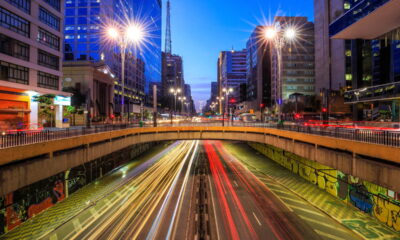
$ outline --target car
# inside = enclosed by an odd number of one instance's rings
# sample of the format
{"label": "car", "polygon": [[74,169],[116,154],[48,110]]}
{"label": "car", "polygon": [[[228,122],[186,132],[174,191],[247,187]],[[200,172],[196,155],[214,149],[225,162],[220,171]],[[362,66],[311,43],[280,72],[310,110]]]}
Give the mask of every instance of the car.
{"label": "car", "polygon": [[13,129],[4,130],[2,133],[2,135],[6,135],[21,134],[36,134],[44,131],[44,130],[43,126],[39,124],[29,123],[27,124],[20,124],[17,128]]}

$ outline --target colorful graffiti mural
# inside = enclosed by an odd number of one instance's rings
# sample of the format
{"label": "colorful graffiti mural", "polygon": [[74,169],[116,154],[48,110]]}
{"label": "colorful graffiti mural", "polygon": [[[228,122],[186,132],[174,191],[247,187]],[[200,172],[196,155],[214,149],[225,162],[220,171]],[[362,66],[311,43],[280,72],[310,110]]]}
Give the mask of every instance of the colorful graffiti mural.
{"label": "colorful graffiti mural", "polygon": [[0,235],[6,233],[19,225],[23,222],[31,218],[66,198],[66,196],[75,192],[83,187],[126,163],[133,160],[158,143],[149,143],[147,144],[135,145],[121,150],[76,167],[51,177],[15,191],[4,196],[0,196]]}
{"label": "colorful graffiti mural", "polygon": [[64,181],[64,173],[59,174],[8,194],[0,199],[0,234],[11,230],[28,219],[31,218],[65,198]]}
{"label": "colorful graffiti mural", "polygon": [[[348,204],[355,206],[363,212],[375,217],[380,221],[391,227],[396,231],[400,231],[400,195],[388,189],[360,179],[329,167],[301,157],[292,153],[283,151],[283,150],[269,145],[265,145],[257,143],[249,143],[250,146],[289,170],[298,175],[334,196],[339,198]],[[349,223],[354,228],[358,223]]]}

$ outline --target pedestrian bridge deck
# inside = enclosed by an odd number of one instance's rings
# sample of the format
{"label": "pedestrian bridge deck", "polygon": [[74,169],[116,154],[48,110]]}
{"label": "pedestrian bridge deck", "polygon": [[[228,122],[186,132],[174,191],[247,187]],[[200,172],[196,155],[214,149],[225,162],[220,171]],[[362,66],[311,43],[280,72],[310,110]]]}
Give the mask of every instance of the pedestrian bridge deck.
{"label": "pedestrian bridge deck", "polygon": [[64,138],[0,149],[0,166],[15,161],[33,158],[47,154],[51,155],[56,152],[106,141],[114,141],[119,139],[135,136],[129,144],[136,144],[155,141],[200,139],[239,140],[246,141],[268,143],[266,136],[273,136],[279,139],[285,139],[294,142],[299,142],[314,145],[316,148],[321,147],[346,152],[353,154],[379,159],[396,163],[400,163],[400,148],[383,144],[367,143],[367,142],[306,133],[290,131],[272,128],[256,127],[246,127],[242,126],[234,127],[208,126],[170,126],[166,127],[158,127],[130,128],[105,132],[94,133],[85,135],[67,137],[67,134]]}

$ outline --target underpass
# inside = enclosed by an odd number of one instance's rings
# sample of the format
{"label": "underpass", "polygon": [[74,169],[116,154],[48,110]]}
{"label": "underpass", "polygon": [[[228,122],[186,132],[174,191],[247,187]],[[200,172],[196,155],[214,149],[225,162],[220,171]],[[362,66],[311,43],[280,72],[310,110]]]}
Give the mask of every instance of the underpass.
{"label": "underpass", "polygon": [[[369,148],[365,148],[365,142],[292,130],[251,126],[224,127],[204,125],[149,128],[127,128],[110,131],[99,131],[84,135],[76,135],[47,141],[1,149],[3,164],[0,169],[3,181],[1,189],[5,195],[4,207],[8,234],[12,234],[14,228],[29,219],[37,220],[37,215],[49,211],[84,189],[83,185],[71,191],[71,179],[84,167],[91,180],[96,182],[118,166],[124,179],[144,179],[140,183],[152,188],[148,191],[143,189],[136,197],[139,183],[131,184],[125,183],[120,186],[124,193],[108,192],[115,197],[111,201],[117,203],[114,209],[96,209],[100,206],[109,205],[110,200],[105,200],[107,204],[98,204],[92,200],[85,200],[86,212],[81,214],[90,220],[70,218],[70,224],[61,224],[58,229],[67,229],[59,235],[74,238],[86,238],[91,235],[101,239],[116,238],[188,238],[194,236],[214,239],[221,235],[241,238],[270,237],[284,238],[299,236],[319,237],[335,239],[334,231],[325,224],[316,229],[314,226],[321,222],[318,217],[327,215],[321,206],[316,207],[303,197],[297,202],[298,194],[291,189],[275,192],[273,188],[281,184],[278,179],[268,179],[273,184],[265,188],[265,176],[260,176],[247,161],[239,164],[246,156],[252,156],[252,151],[233,156],[219,140],[244,141],[272,160],[320,188],[335,196],[340,196],[320,183],[320,177],[330,184],[329,179],[336,179],[335,188],[339,189],[345,183],[350,193],[343,201],[347,204],[356,206],[356,212],[361,210],[389,226],[388,233],[398,228],[397,222],[385,220],[379,213],[380,206],[389,206],[391,213],[387,218],[392,218],[397,211],[396,198],[391,196],[398,191],[397,181],[393,181],[398,171],[398,148],[382,144],[369,143]],[[175,160],[144,176],[145,168],[128,178],[128,171],[123,166],[137,158],[146,149],[140,150],[143,144],[153,144],[176,140],[196,142],[197,147],[183,147],[180,154],[175,152],[167,157],[176,156]],[[30,206],[36,209],[34,214],[27,217],[19,209],[24,206],[17,202],[11,202],[9,197],[21,193],[21,189],[34,189],[39,182],[54,178],[55,174],[60,176],[55,184],[60,187],[57,204],[46,205],[42,203]],[[328,217],[344,226],[342,233],[355,228],[354,218],[341,220],[333,218],[331,212]],[[359,177],[360,181],[351,183],[338,177],[344,174],[346,178]],[[315,182],[311,176],[294,170],[294,166],[315,175]],[[305,216],[298,213],[305,209],[309,212],[321,212]],[[161,157],[146,165],[149,169],[156,162],[164,162]],[[299,226],[298,228],[282,229],[282,225]],[[48,232],[43,237],[57,236]],[[269,212],[262,208],[266,205],[270,207]],[[368,227],[364,226],[354,237],[360,236],[359,232]],[[369,209],[364,209],[365,204],[372,205]],[[10,185],[11,179],[20,179]],[[331,176],[328,171],[338,171]],[[228,212],[238,208],[239,212]],[[237,232],[231,232],[233,225]],[[8,224],[15,221],[15,225]]]}
{"label": "underpass", "polygon": [[[260,159],[260,155],[239,142],[203,141],[183,141],[166,145],[149,156],[146,161],[132,168],[125,166],[104,177],[105,180],[113,175],[118,184],[108,181],[108,184],[114,184],[114,188],[99,195],[98,199],[86,200],[83,208],[77,204],[74,215],[67,218],[60,217],[59,213],[70,201],[77,203],[80,192],[91,188],[92,194],[102,189],[95,186],[102,185],[102,178],[92,185],[88,185],[47,211],[52,214],[42,213],[3,236],[0,239],[24,239],[22,234],[35,226],[40,226],[37,232],[29,232],[27,238],[36,239],[151,239],[271,239],[354,239],[366,238],[360,233],[338,221],[294,192],[290,190],[267,171],[254,168],[252,158]],[[396,233],[382,224],[381,228],[386,229],[385,237],[396,236]],[[43,224],[45,218],[50,223],[56,219],[57,224]],[[356,209],[347,206],[347,211],[357,213]],[[281,178],[287,175],[282,168]],[[265,177],[270,178],[265,183]],[[268,160],[262,156],[263,161]],[[340,205],[340,200],[335,201]]]}

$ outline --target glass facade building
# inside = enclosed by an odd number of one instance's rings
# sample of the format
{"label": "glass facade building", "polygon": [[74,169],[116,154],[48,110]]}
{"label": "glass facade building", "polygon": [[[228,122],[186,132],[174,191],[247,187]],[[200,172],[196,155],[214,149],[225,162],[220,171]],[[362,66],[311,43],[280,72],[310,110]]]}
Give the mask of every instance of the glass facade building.
{"label": "glass facade building", "polygon": [[398,9],[396,9],[396,1],[390,0],[355,0],[351,1],[347,1],[347,11],[333,22],[330,26],[330,36],[335,39],[346,39],[346,58],[352,59],[346,62],[346,68],[352,72],[346,74],[346,80],[351,81],[351,90],[344,92],[345,102],[353,105],[353,120],[375,120],[396,121],[400,120],[400,50],[400,26],[397,21],[398,15]]}
{"label": "glass facade building", "polygon": [[[146,26],[147,37],[141,46],[136,49],[127,50],[128,55],[126,63],[125,86],[126,97],[126,102],[134,102],[134,103],[150,101],[152,99],[145,99],[149,94],[149,87],[151,83],[161,82],[161,20],[162,8],[160,0],[132,0],[128,1],[112,0],[66,0],[65,9],[65,24],[64,31],[65,35],[64,48],[64,61],[105,61],[118,77],[121,76],[120,71],[120,59],[118,49],[104,39],[102,27],[109,21],[121,19],[122,14],[129,15],[136,20]],[[115,93],[115,109],[118,113],[118,103],[121,102],[121,87],[117,83]],[[123,14],[120,9],[124,10]]]}

